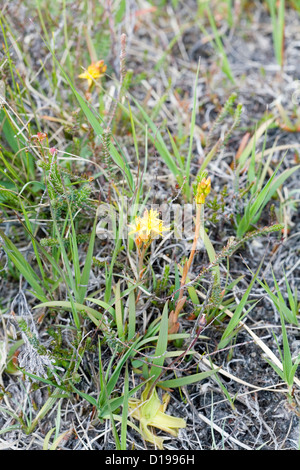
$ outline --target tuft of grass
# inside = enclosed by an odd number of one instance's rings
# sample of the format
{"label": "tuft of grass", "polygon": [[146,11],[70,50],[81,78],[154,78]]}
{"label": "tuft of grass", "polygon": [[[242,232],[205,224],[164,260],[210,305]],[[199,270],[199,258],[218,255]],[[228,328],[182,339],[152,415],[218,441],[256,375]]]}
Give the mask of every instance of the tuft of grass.
{"label": "tuft of grass", "polygon": [[[234,84],[235,80],[232,71],[222,40],[215,21],[214,16],[210,8],[206,6],[205,11],[208,18],[214,37],[214,46],[216,50],[221,58],[222,70],[229,80]],[[199,26],[206,36],[210,36],[207,31],[201,23]]]}
{"label": "tuft of grass", "polygon": [[293,359],[290,348],[288,336],[283,313],[279,310],[282,333],[282,338],[283,350],[282,350],[277,339],[275,335],[274,335],[277,345],[281,363],[281,367],[279,367],[273,362],[267,358],[266,359],[267,361],[283,381],[287,384],[288,388],[288,396],[289,400],[294,401],[293,396],[293,389],[295,381],[295,376],[299,366],[300,362],[300,353]]}

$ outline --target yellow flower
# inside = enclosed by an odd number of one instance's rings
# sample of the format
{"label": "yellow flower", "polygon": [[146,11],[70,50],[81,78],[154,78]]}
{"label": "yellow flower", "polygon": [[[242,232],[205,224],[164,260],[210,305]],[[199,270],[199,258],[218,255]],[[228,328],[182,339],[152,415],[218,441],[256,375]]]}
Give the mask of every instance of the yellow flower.
{"label": "yellow flower", "polygon": [[100,60],[95,63],[93,63],[89,66],[87,70],[78,76],[78,77],[82,79],[86,79],[88,82],[88,86],[90,89],[94,81],[95,80],[103,76],[107,68],[108,67],[104,64],[104,60]]}
{"label": "yellow flower", "polygon": [[163,404],[160,400],[155,387],[153,389],[149,398],[147,399],[151,384],[148,382],[141,396],[141,400],[135,399],[134,398],[129,400],[129,408],[132,412],[132,416],[136,419],[140,421],[140,429],[142,437],[147,441],[150,442],[162,450],[164,438],[154,434],[150,427],[154,427],[166,432],[177,438],[180,427],[181,428],[186,428],[186,423],[184,419],[171,416],[165,413],[167,407],[170,399],[170,395],[166,393],[163,397]]}
{"label": "yellow flower", "polygon": [[128,225],[133,229],[129,233],[129,235],[136,233],[137,235],[136,239],[140,242],[147,242],[152,240],[158,235],[163,235],[163,232],[169,230],[169,228],[165,227],[161,221],[158,216],[158,211],[151,209],[148,212],[147,208],[144,213],[143,217],[135,217],[135,223]]}
{"label": "yellow flower", "polygon": [[196,191],[195,199],[197,204],[204,204],[207,196],[210,193],[211,189],[211,181],[210,177],[207,178],[203,177],[201,181],[198,183]]}

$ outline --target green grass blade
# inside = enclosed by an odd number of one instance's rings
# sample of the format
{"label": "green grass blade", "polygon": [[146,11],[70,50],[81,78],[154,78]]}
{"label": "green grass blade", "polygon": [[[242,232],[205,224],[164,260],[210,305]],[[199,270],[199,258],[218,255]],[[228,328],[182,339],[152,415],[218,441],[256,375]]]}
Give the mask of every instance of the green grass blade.
{"label": "green grass blade", "polygon": [[231,69],[225,50],[221,39],[215,22],[214,17],[209,7],[208,9],[207,7],[206,11],[212,30],[214,34],[216,47],[220,54],[222,58],[222,70],[234,85],[235,82]]}
{"label": "green grass blade", "polygon": [[60,301],[56,300],[54,301],[50,301],[39,304],[32,308],[41,308],[45,307],[52,308],[56,308],[60,307],[67,310],[71,310],[76,309],[77,317],[79,318],[78,312],[82,311],[91,319],[96,326],[105,331],[105,326],[102,322],[103,317],[101,313],[94,309],[85,305],[74,302],[68,301]]}
{"label": "green grass blade", "polygon": [[121,299],[120,281],[118,281],[115,288],[115,319],[117,328],[118,336],[121,341],[123,341],[124,337],[123,313]]}
{"label": "green grass blade", "polygon": [[194,89],[193,106],[190,125],[189,134],[190,136],[188,152],[186,163],[185,173],[186,183],[185,183],[187,198],[190,199],[190,195],[191,191],[190,186],[190,172],[192,156],[193,148],[194,133],[196,120],[197,106],[197,87],[200,69],[200,61],[199,61],[196,75],[195,80]]}
{"label": "green grass blade", "polygon": [[128,400],[129,380],[128,367],[127,363],[125,368],[124,385],[124,396],[122,413],[121,432],[121,450],[126,450],[127,438],[127,427],[128,405]]}
{"label": "green grass blade", "polygon": [[0,231],[0,235],[4,243],[3,247],[7,255],[19,272],[23,275],[26,280],[34,290],[34,295],[42,302],[48,299],[47,298],[43,288],[41,286],[39,278],[31,266],[26,260],[13,243],[9,239],[1,229]]}
{"label": "green grass blade", "polygon": [[131,355],[136,347],[139,341],[139,337],[124,354],[121,358],[118,363],[115,367],[114,370],[107,383],[107,396],[111,396],[110,395],[113,391],[116,384],[120,376],[123,367],[125,363]]}
{"label": "green grass blade", "polygon": [[[249,285],[240,302],[237,306],[233,315],[229,322],[229,323],[224,332],[218,345],[218,349],[222,349],[226,347],[231,338],[233,331],[238,325],[242,318],[245,314],[243,316],[243,310],[247,302],[249,295],[256,280],[261,267],[263,262],[262,260]],[[252,307],[248,310],[250,310],[254,307]]]}
{"label": "green grass blade", "polygon": [[[153,134],[149,133],[149,137],[156,148],[159,154],[175,177],[181,174],[181,172],[178,168],[175,162],[174,158],[169,151],[158,128],[144,110],[143,108],[136,99],[132,97],[132,100],[139,110],[143,118],[147,124],[152,133]],[[142,125],[136,120],[143,128],[144,126]]]}
{"label": "green grass blade", "polygon": [[130,341],[134,338],[136,330],[136,312],[135,297],[135,293],[133,289],[129,294],[128,299],[128,341]]}
{"label": "green grass blade", "polygon": [[200,382],[200,381],[217,373],[219,369],[213,369],[215,370],[211,370],[191,375],[183,377],[167,380],[158,382],[157,386],[169,388],[176,388],[188,385],[194,383]]}
{"label": "green grass blade", "polygon": [[258,129],[257,129],[239,158],[238,163],[237,170],[237,174],[238,172],[239,174],[246,164],[250,155],[251,155],[253,149],[253,145],[255,145],[256,141],[258,144],[258,142],[262,135],[263,135],[273,122],[275,118],[273,117],[262,123]]}
{"label": "green grass blade", "polygon": [[78,294],[77,298],[79,303],[82,303],[86,294],[91,270],[93,255],[94,246],[96,233],[97,220],[96,216],[94,222],[93,227],[91,233],[89,244],[85,260],[84,268],[83,268],[80,280],[80,285],[78,290]]}
{"label": "green grass blade", "polygon": [[162,314],[159,332],[155,354],[155,359],[153,359],[152,364],[153,364],[150,370],[150,374],[151,380],[155,381],[161,373],[161,367],[163,366],[165,358],[165,354],[167,349],[168,335],[168,302],[166,302]]}

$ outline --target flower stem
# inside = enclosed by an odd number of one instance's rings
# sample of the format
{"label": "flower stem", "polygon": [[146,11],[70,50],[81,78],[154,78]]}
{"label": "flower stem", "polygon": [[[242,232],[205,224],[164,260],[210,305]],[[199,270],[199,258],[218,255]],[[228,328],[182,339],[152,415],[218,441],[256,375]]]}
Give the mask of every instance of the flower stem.
{"label": "flower stem", "polygon": [[143,249],[139,250],[138,263],[138,271],[139,279],[143,278],[142,277],[143,271],[143,267],[144,257],[147,249],[149,245],[149,244],[144,243],[142,248]]}
{"label": "flower stem", "polygon": [[196,205],[196,213],[195,232],[193,242],[191,249],[190,255],[184,266],[181,281],[179,296],[176,305],[175,311],[171,312],[169,319],[169,330],[173,332],[178,331],[179,326],[178,321],[178,317],[185,303],[186,298],[183,297],[184,287],[191,266],[195,255],[198,241],[199,237],[201,233],[204,229],[204,204],[200,203]]}

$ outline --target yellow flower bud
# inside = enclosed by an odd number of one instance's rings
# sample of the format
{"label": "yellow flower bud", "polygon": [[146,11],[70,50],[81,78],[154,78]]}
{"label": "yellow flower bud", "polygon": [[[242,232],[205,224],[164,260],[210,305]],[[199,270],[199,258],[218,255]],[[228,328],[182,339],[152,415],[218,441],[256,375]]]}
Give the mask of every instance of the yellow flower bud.
{"label": "yellow flower bud", "polygon": [[211,189],[211,179],[210,177],[206,178],[205,177],[198,183],[195,198],[196,204],[204,204],[205,202],[206,196],[210,193]]}

